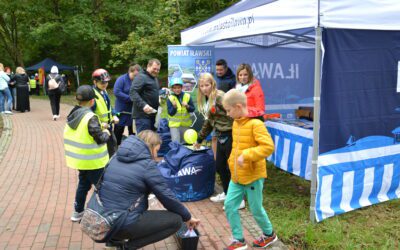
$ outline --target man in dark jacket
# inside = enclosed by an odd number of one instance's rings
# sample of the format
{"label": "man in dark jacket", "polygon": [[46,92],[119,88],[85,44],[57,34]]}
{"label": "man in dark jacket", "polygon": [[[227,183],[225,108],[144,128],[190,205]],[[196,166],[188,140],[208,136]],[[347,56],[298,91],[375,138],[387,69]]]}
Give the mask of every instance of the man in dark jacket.
{"label": "man in dark jacket", "polygon": [[161,65],[160,61],[157,59],[150,59],[145,70],[141,72],[137,75],[133,81],[129,94],[132,101],[133,101],[132,116],[135,120],[136,128],[137,133],[144,130],[156,130],[155,125],[154,127],[157,112],[159,105],[159,83],[157,77],[159,73]]}
{"label": "man in dark jacket", "polygon": [[234,88],[236,84],[236,80],[235,76],[232,71],[227,65],[227,62],[223,59],[219,59],[216,63],[216,75],[217,89],[224,91],[225,93],[229,91],[230,89]]}

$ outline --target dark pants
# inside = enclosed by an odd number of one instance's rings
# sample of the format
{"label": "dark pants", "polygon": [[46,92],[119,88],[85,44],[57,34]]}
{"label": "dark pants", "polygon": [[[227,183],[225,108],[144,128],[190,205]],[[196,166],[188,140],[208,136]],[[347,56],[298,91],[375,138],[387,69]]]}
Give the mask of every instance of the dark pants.
{"label": "dark pants", "polygon": [[215,162],[216,166],[216,170],[220,177],[221,183],[222,181],[222,186],[225,193],[226,195],[231,177],[231,175],[228,164],[228,159],[230,155],[232,148],[232,137],[230,132],[229,134],[225,134],[218,137],[217,140],[216,160]]}
{"label": "dark pants", "polygon": [[136,126],[136,130],[138,134],[142,131],[145,130],[151,130],[156,131],[156,129],[154,125],[155,123],[155,116],[152,116],[148,118],[136,118],[135,121]]}
{"label": "dark pants", "polygon": [[77,187],[75,200],[74,207],[76,212],[82,212],[84,209],[86,198],[88,192],[91,188],[91,185],[96,185],[98,182],[104,170],[104,168],[100,168],[102,169],[90,170],[79,170],[79,180],[78,187]]}
{"label": "dark pants", "polygon": [[[117,140],[114,131],[111,129],[109,129],[111,135],[110,136],[108,141],[107,142],[107,148],[109,155],[110,159],[113,156],[117,149]],[[115,125],[114,128],[115,130]]]}
{"label": "dark pants", "polygon": [[52,114],[55,115],[59,115],[60,107],[61,91],[60,91],[57,89],[53,90],[49,90],[48,94],[50,101],[51,108],[52,110]]}
{"label": "dark pants", "polygon": [[133,131],[133,126],[123,126],[115,125],[114,127],[114,131],[117,142],[117,145],[120,145],[122,140],[123,133],[125,129],[125,127],[129,127],[128,128],[129,135],[133,135],[134,134]]}
{"label": "dark pants", "polygon": [[182,224],[182,220],[180,216],[172,212],[167,211],[163,210],[151,210],[143,213],[135,223],[127,226],[123,229],[116,233],[116,234],[113,238],[120,240],[129,239],[129,241],[125,244],[126,248],[131,250],[140,248],[153,243],[157,242],[166,238],[173,234],[179,230]]}

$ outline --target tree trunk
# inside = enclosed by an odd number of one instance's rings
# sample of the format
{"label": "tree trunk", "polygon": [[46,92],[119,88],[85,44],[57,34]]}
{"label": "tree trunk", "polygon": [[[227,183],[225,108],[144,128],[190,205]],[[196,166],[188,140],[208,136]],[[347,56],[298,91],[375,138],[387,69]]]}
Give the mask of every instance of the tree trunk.
{"label": "tree trunk", "polygon": [[94,68],[98,68],[100,65],[100,47],[98,41],[94,40],[93,43],[93,66]]}

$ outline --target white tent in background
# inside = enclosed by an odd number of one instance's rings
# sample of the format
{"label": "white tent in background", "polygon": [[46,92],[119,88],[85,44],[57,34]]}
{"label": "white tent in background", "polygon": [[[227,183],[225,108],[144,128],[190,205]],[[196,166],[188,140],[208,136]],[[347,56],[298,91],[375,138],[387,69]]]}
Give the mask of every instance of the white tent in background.
{"label": "white tent in background", "polygon": [[[377,40],[381,34],[389,34],[400,38],[400,0],[334,0],[304,0],[300,1],[288,0],[243,0],[209,19],[181,32],[181,45],[213,45],[217,48],[235,47],[243,49],[254,46],[265,47],[277,47],[306,48],[311,46],[315,48],[314,83],[314,121],[311,190],[311,219],[319,221],[331,216],[353,210],[357,208],[400,197],[400,167],[398,159],[400,154],[400,144],[384,147],[376,157],[395,157],[397,162],[387,162],[379,168],[363,164],[362,174],[363,178],[359,177],[357,170],[350,172],[336,168],[333,172],[340,172],[340,185],[334,188],[332,184],[337,177],[333,174],[324,176],[318,174],[318,179],[317,212],[316,210],[317,170],[330,165],[351,164],[361,160],[356,157],[354,153],[341,151],[334,152],[328,156],[320,156],[320,121],[321,81],[323,91],[330,81],[322,76],[322,63],[330,63],[335,55],[327,51],[332,47],[340,48],[334,38],[340,34],[350,35],[349,30],[355,31]],[[393,62],[398,61],[400,70],[400,56],[397,52],[396,47],[400,48],[400,39],[393,39],[394,46],[388,56]],[[375,77],[370,77],[368,84],[380,84]],[[397,69],[397,65],[390,68],[390,74],[395,76]],[[399,112],[392,114],[391,119],[399,120]],[[327,33],[326,40],[322,45],[322,32]],[[369,59],[371,50],[367,50],[364,59]],[[324,74],[332,76],[332,72],[328,68]],[[377,51],[385,51],[384,47],[376,47]],[[352,185],[357,181],[361,181],[364,185],[357,183],[358,187]],[[370,160],[367,156],[361,156],[363,161]],[[363,151],[375,151],[366,146]],[[396,83],[391,82],[390,89]],[[384,135],[388,135],[388,127]],[[350,157],[347,161],[342,159]]]}

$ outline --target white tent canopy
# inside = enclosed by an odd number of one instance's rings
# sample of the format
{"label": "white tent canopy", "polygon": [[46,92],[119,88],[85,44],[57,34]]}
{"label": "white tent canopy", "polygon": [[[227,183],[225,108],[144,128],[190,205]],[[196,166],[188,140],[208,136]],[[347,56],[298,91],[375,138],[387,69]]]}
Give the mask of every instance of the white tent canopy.
{"label": "white tent canopy", "polygon": [[[386,30],[400,30],[400,1],[396,0],[354,0],[350,1],[346,0],[304,0],[300,1],[288,0],[281,0],[277,1],[269,0],[243,0],[215,16],[199,24],[181,32],[182,45],[197,45],[232,39],[242,37],[286,31],[301,29],[313,29],[318,26],[328,28],[363,29]],[[289,34],[288,37],[293,37],[293,34]],[[256,7],[248,9],[253,6]]]}
{"label": "white tent canopy", "polygon": [[[321,28],[332,29],[348,29],[369,30],[400,31],[400,0],[303,0],[299,1],[293,0],[242,0],[224,11],[207,20],[181,32],[182,45],[213,45],[217,48],[230,47],[263,46],[261,47],[284,46],[296,44],[302,46],[315,47],[314,85],[314,120],[312,169],[311,188],[311,209],[310,218],[314,220],[316,184],[316,178],[319,149],[319,128],[321,69],[322,58],[321,51]],[[275,42],[265,44],[266,38],[275,38]]]}

